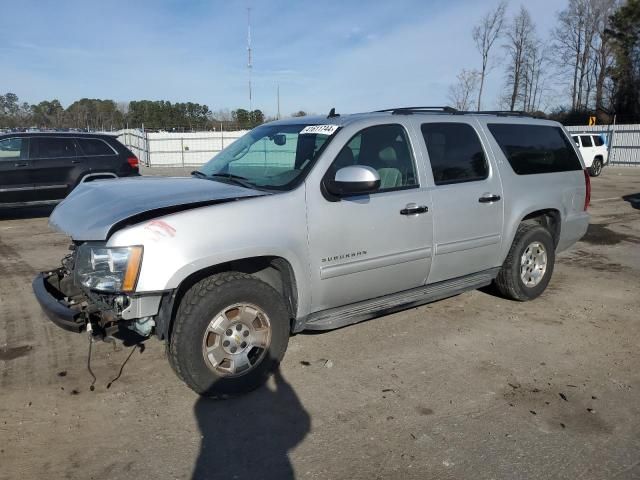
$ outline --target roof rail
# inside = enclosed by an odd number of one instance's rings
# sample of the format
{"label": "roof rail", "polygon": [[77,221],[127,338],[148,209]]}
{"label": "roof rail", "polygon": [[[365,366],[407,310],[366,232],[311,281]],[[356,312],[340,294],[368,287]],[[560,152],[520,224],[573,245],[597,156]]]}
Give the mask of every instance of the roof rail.
{"label": "roof rail", "polygon": [[454,108],[449,106],[417,106],[415,107],[398,107],[387,109],[379,110],[375,112],[378,113],[389,112],[393,114],[408,114],[425,112],[444,113],[456,113],[459,111]]}
{"label": "roof rail", "polygon": [[470,111],[458,112],[461,114],[480,114],[502,116],[527,117],[533,116],[528,112],[522,111],[514,111],[492,110],[488,110],[486,111]]}
{"label": "roof rail", "polygon": [[393,114],[401,114],[408,115],[414,113],[441,113],[459,115],[473,115],[473,114],[502,116],[506,117],[510,116],[515,117],[533,117],[530,113],[522,111],[508,111],[496,110],[474,111],[462,111],[449,106],[426,106],[422,107],[399,107],[381,110],[377,110],[376,113],[389,112]]}

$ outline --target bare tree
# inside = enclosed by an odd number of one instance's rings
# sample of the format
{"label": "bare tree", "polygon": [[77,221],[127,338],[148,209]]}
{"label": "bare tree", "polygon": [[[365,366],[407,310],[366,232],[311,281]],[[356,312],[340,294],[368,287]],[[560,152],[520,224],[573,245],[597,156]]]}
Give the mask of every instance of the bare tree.
{"label": "bare tree", "polygon": [[228,109],[219,109],[221,110],[214,111],[210,114],[216,121],[221,122],[229,122],[233,121],[233,117],[231,111]]}
{"label": "bare tree", "polygon": [[526,45],[523,57],[523,65],[520,77],[520,85],[518,89],[518,95],[516,104],[520,110],[532,112],[540,110],[543,94],[545,90],[549,60],[546,46],[532,33],[530,40]]}
{"label": "bare tree", "polygon": [[505,45],[508,55],[509,63],[507,67],[507,88],[511,91],[509,106],[510,110],[513,111],[517,101],[522,93],[522,80],[526,66],[528,50],[532,43],[535,30],[535,26],[532,21],[529,13],[525,7],[521,6],[519,13],[513,20],[506,33],[507,41]]}
{"label": "bare tree", "polygon": [[463,69],[456,77],[457,80],[455,84],[449,87],[448,98],[456,109],[464,111],[470,111],[474,106],[474,102],[473,98],[478,87],[480,76],[480,72],[473,70],[469,70]]}
{"label": "bare tree", "polygon": [[507,4],[504,0],[493,10],[489,11],[473,29],[472,36],[478,50],[482,58],[482,65],[479,78],[479,84],[477,104],[477,110],[480,111],[484,84],[486,76],[490,70],[489,54],[494,44],[502,32]]}
{"label": "bare tree", "polygon": [[129,110],[129,102],[127,101],[119,101],[121,102],[117,102],[117,110],[125,117]]}
{"label": "bare tree", "polygon": [[590,97],[588,90],[592,89],[593,59],[593,49],[598,37],[598,24],[602,21],[601,17],[605,15],[603,6],[609,0],[569,0],[567,7],[558,14],[558,24],[552,33],[555,48],[558,53],[556,57],[561,71],[572,71],[572,83],[570,89],[572,101],[572,110],[588,109]]}
{"label": "bare tree", "polygon": [[619,6],[619,0],[601,0],[596,11],[596,30],[597,34],[592,46],[595,77],[595,109],[597,113],[605,112],[605,84],[607,80],[608,73],[613,63],[613,49],[610,40],[605,34],[605,30],[609,28],[610,18]]}

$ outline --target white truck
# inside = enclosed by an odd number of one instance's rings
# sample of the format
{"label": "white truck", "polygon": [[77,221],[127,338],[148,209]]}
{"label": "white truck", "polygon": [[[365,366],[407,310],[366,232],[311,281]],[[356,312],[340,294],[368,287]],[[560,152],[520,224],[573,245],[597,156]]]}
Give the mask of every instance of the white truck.
{"label": "white truck", "polygon": [[582,156],[589,173],[591,177],[596,177],[600,175],[604,166],[608,164],[609,160],[608,155],[608,149],[601,135],[597,133],[572,133],[572,137],[578,148]]}

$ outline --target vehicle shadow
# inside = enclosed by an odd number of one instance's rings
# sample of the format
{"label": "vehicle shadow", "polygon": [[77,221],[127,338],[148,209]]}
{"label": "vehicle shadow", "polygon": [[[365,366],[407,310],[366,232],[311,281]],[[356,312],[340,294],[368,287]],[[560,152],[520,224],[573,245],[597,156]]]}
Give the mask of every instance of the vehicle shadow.
{"label": "vehicle shadow", "polygon": [[21,207],[13,208],[4,208],[0,207],[0,220],[10,220],[34,218],[38,218],[49,217],[56,205],[48,205],[46,206]]}
{"label": "vehicle shadow", "polygon": [[267,385],[249,394],[229,400],[214,400],[201,397],[195,404],[194,411],[202,437],[200,451],[193,472],[192,480],[213,479],[271,479],[286,480],[296,478],[288,456],[289,452],[301,442],[310,430],[310,418],[293,389],[277,370],[274,375],[275,386],[273,390]]}
{"label": "vehicle shadow", "polygon": [[629,203],[634,209],[640,209],[640,193],[636,193],[634,194],[626,195],[622,197],[625,201]]}

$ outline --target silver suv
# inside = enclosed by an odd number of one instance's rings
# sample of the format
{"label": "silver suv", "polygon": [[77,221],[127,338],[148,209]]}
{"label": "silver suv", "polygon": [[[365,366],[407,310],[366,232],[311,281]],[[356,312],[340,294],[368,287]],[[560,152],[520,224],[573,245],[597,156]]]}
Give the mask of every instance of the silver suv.
{"label": "silver suv", "polygon": [[262,384],[283,358],[291,332],[332,329],[493,284],[503,296],[520,302],[538,297],[550,282],[556,254],[584,236],[588,225],[589,179],[571,138],[559,123],[497,112],[472,114],[447,108],[402,108],[364,114],[290,119],[260,125],[214,157],[189,178],[142,177],[82,184],[53,211],[49,225],[73,238],[72,251],[57,269],[42,273],[33,282],[34,293],[47,314],[57,325],[77,333],[87,328],[93,337],[107,338],[128,327],[147,337],[153,333],[166,342],[169,361],[179,377],[198,394],[219,397],[241,394]]}

